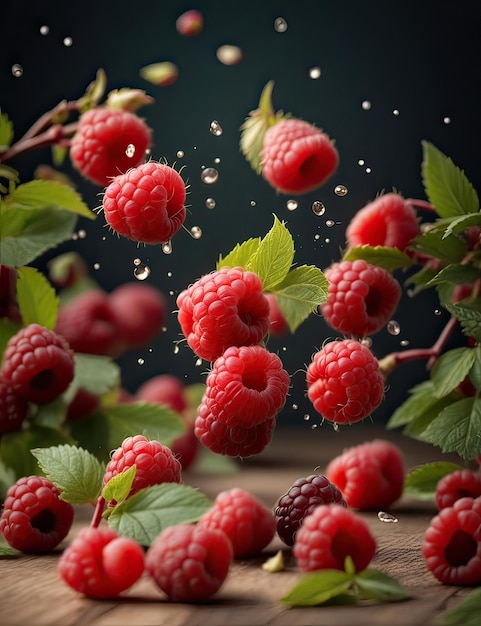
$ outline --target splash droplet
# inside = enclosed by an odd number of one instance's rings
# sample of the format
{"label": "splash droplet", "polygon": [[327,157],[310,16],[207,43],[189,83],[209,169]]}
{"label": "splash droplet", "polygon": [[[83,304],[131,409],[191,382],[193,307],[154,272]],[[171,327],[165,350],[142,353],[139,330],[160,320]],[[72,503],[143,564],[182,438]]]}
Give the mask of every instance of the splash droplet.
{"label": "splash droplet", "polygon": [[398,109],[394,109],[393,111],[393,115],[398,116],[399,116],[400,112]]}
{"label": "splash droplet", "polygon": [[173,352],[174,354],[178,354],[180,350],[179,346],[177,345],[175,345]]}
{"label": "splash droplet", "polygon": [[178,150],[176,154],[177,158],[183,158],[184,156],[184,151],[180,150]]}
{"label": "splash droplet", "polygon": [[304,414],[303,418],[305,422],[306,421],[309,421],[310,419],[310,415],[308,414]]}
{"label": "splash droplet", "polygon": [[163,253],[167,255],[171,254],[172,252],[172,245],[171,241],[167,241],[169,242],[164,242],[161,247]]}
{"label": "splash droplet", "polygon": [[201,358],[199,357],[195,362],[195,366],[198,367],[200,367],[201,366],[203,362]]}
{"label": "splash droplet", "polygon": [[409,345],[409,340],[408,340],[405,339],[400,341],[400,345],[403,347],[405,347]]}
{"label": "splash droplet", "polygon": [[322,201],[317,200],[312,203],[312,204],[311,208],[313,213],[317,216],[321,216],[325,213],[326,209],[325,205],[321,202]]}
{"label": "splash droplet", "polygon": [[365,171],[368,175],[369,174],[372,172],[372,169],[369,167],[366,167]]}
{"label": "splash droplet", "polygon": [[309,73],[309,77],[312,79],[316,79],[320,78],[321,74],[321,68],[317,66],[310,68]]}
{"label": "splash droplet", "polygon": [[142,281],[147,279],[150,275],[151,271],[150,267],[142,263],[141,263],[137,265],[136,266],[133,271],[134,277],[138,280]]}
{"label": "splash droplet", "polygon": [[365,163],[364,159],[359,159],[358,162],[357,162],[359,166],[363,166]]}
{"label": "splash droplet", "polygon": [[396,523],[399,521],[396,517],[389,513],[383,511],[379,511],[378,514],[378,519],[383,522],[388,523]]}
{"label": "splash droplet", "polygon": [[130,143],[131,144],[128,144],[126,148],[125,153],[128,158],[132,158],[135,156],[136,148],[134,144]]}
{"label": "splash droplet", "polygon": [[45,25],[42,25],[40,28],[40,34],[45,36],[45,35],[49,34],[49,26]]}
{"label": "splash droplet", "polygon": [[390,320],[387,324],[386,328],[389,334],[390,334],[395,336],[400,334],[401,330],[400,326],[398,322],[394,320]]}
{"label": "splash droplet", "polygon": [[294,403],[292,406],[293,411],[294,410],[297,410],[298,409],[298,405]]}
{"label": "splash droplet", "polygon": [[214,184],[218,179],[219,175],[218,171],[214,168],[209,167],[204,169],[203,170],[201,174],[201,180],[206,184]]}
{"label": "splash droplet", "polygon": [[87,233],[86,232],[84,229],[80,229],[78,232],[78,237],[79,239],[83,239],[86,238]]}
{"label": "splash droplet", "polygon": [[256,201],[252,200],[251,200],[250,204],[252,207],[256,206]]}
{"label": "splash droplet", "polygon": [[17,63],[15,64],[13,64],[11,68],[12,75],[17,78],[21,77],[23,74],[23,66]]}
{"label": "splash droplet", "polygon": [[274,28],[276,32],[278,32],[282,33],[286,31],[288,26],[286,21],[283,17],[279,17],[275,19],[274,24]]}
{"label": "splash droplet", "polygon": [[444,124],[449,125],[451,122],[451,118],[446,116],[446,117],[443,118],[443,120]]}
{"label": "splash droplet", "polygon": [[232,45],[222,45],[217,49],[216,54],[218,60],[225,65],[233,65],[237,64],[241,61],[243,56],[242,51],[238,46]]}
{"label": "splash droplet", "polygon": [[191,236],[195,239],[200,239],[202,236],[202,229],[198,226],[193,226],[192,228],[191,226],[190,232]]}
{"label": "splash droplet", "polygon": [[221,126],[217,120],[213,120],[210,124],[210,131],[213,135],[218,136],[222,135],[223,131],[222,127]]}
{"label": "splash droplet", "polygon": [[348,194],[348,190],[346,186],[341,184],[338,184],[334,189],[334,193],[338,196],[343,197],[347,195]]}
{"label": "splash droplet", "polygon": [[372,338],[370,337],[365,337],[361,339],[360,343],[364,346],[368,348],[370,348],[372,345]]}
{"label": "splash droplet", "polygon": [[219,164],[221,161],[222,160],[218,157],[217,156],[214,160],[215,165],[216,164]]}
{"label": "splash droplet", "polygon": [[335,423],[334,421],[333,426],[334,431],[338,432],[339,430],[339,425],[336,421]]}
{"label": "splash droplet", "polygon": [[63,43],[65,47],[69,47],[72,46],[73,42],[73,38],[68,36],[63,39]]}
{"label": "splash droplet", "polygon": [[297,201],[293,199],[289,199],[286,204],[286,206],[289,211],[293,211],[297,209],[298,207],[298,203]]}
{"label": "splash droplet", "polygon": [[139,365],[143,365],[145,362],[143,358],[139,358],[138,357],[137,362]]}
{"label": "splash droplet", "polygon": [[435,309],[434,311],[434,315],[437,316],[441,316],[442,313],[440,309]]}
{"label": "splash droplet", "polygon": [[96,270],[99,270],[100,268],[100,264],[98,263],[94,263],[93,267],[95,271]]}
{"label": "splash droplet", "polygon": [[214,198],[207,198],[205,204],[208,209],[214,209],[216,205],[216,202]]}
{"label": "splash droplet", "polygon": [[370,110],[372,105],[371,106],[371,102],[368,100],[364,100],[361,105],[363,110]]}
{"label": "splash droplet", "polygon": [[140,258],[135,258],[133,262],[134,266],[138,266],[141,265],[142,262]]}
{"label": "splash droplet", "polygon": [[325,223],[327,228],[328,227],[330,228],[333,227],[335,225],[335,221],[331,219],[327,219]]}

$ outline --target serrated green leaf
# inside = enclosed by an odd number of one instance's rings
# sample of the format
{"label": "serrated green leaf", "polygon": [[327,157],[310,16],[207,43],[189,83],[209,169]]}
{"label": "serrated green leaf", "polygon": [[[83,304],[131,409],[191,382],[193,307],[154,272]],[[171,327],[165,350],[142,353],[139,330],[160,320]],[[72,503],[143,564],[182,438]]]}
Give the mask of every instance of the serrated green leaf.
{"label": "serrated green leaf", "polygon": [[[0,318],[0,354],[2,355],[9,340],[13,336],[21,329],[22,325],[18,323],[15,323],[6,318]],[[0,361],[1,357],[0,355]]]}
{"label": "serrated green leaf", "polygon": [[451,282],[457,284],[467,284],[473,282],[479,278],[480,278],[480,270],[472,265],[468,264],[449,264],[438,272],[433,278],[428,281],[427,285],[428,287],[445,282]]}
{"label": "serrated green leaf", "polygon": [[452,235],[448,237],[444,237],[444,231],[437,231],[433,230],[423,234],[413,239],[413,248],[419,253],[439,259],[445,263],[460,263],[466,255],[467,250],[466,243],[456,236]]}
{"label": "serrated green leaf", "polygon": [[74,374],[72,385],[75,389],[81,388],[96,396],[100,396],[119,387],[121,380],[121,371],[119,365],[110,358],[105,356],[80,353],[75,353],[74,358],[75,363]]}
{"label": "serrated green leaf", "polygon": [[453,392],[440,398],[434,398],[435,401],[421,413],[413,416],[413,419],[406,426],[403,431],[404,434],[421,441],[425,441],[424,432],[434,419],[435,420],[441,412],[445,408],[460,398],[463,395],[457,392]]}
{"label": "serrated green leaf", "polygon": [[26,325],[37,323],[51,330],[54,329],[58,313],[59,303],[55,290],[43,274],[34,268],[24,266],[17,269],[18,274],[17,287],[17,297],[22,316],[23,322]]}
{"label": "serrated green leaf", "polygon": [[108,518],[108,523],[110,527],[117,531],[119,535],[132,538],[144,546],[150,546],[157,536],[167,527],[183,523],[195,523],[212,505],[212,501],[200,491],[184,484],[172,483],[164,483],[143,489],[116,506]]}
{"label": "serrated green leaf", "polygon": [[107,84],[107,77],[105,71],[101,68],[97,70],[95,80],[90,83],[87,88],[84,95],[79,100],[79,105],[82,112],[84,112],[91,108],[97,106],[105,92]]}
{"label": "serrated green leaf", "polygon": [[454,606],[442,614],[436,623],[440,626],[478,626],[479,624],[481,601],[481,587],[473,590],[464,598]]}
{"label": "serrated green leaf", "polygon": [[286,606],[315,606],[324,604],[333,598],[341,594],[345,594],[350,590],[353,580],[353,576],[341,570],[327,569],[304,574],[297,584],[284,596],[281,599],[281,603]]}
{"label": "serrated green leaf", "polygon": [[366,260],[366,262],[383,268],[392,273],[395,269],[407,268],[412,265],[412,260],[407,254],[396,248],[391,247],[362,245],[353,247],[348,249],[343,256],[343,260],[354,261],[358,259]]}
{"label": "serrated green leaf", "polygon": [[438,402],[433,393],[433,383],[429,380],[421,383],[412,388],[409,392],[409,397],[393,413],[386,425],[387,429],[392,429],[404,426],[423,414]]}
{"label": "serrated green leaf", "polygon": [[103,477],[105,472],[105,467],[93,454],[79,447],[71,445],[60,445],[46,448],[35,448],[31,450],[32,455],[36,458],[40,467],[44,473],[57,487],[61,492],[61,498],[72,504],[95,503],[101,491]]}
{"label": "serrated green leaf", "polygon": [[37,425],[58,429],[63,423],[66,417],[67,411],[67,405],[63,396],[63,395],[48,404],[37,405],[34,413],[31,417],[31,422]]}
{"label": "serrated green leaf", "polygon": [[283,222],[281,222],[274,214],[274,222],[272,227],[269,231],[262,239],[256,251],[249,259],[246,269],[251,271],[257,274],[262,282],[264,291],[269,291],[273,289],[284,280],[288,273],[294,258],[294,242],[291,234]]}
{"label": "serrated green leaf", "polygon": [[416,295],[423,290],[427,288],[427,285],[431,279],[435,276],[437,272],[429,266],[425,265],[418,271],[414,273],[406,279],[405,284],[406,286],[410,285],[414,285],[414,288],[410,287],[410,293],[412,296]]}
{"label": "serrated green leaf", "polygon": [[481,301],[478,299],[470,303],[463,302],[455,303],[444,303],[445,308],[460,322],[463,332],[466,336],[474,338],[476,342],[481,342]]}
{"label": "serrated green leaf", "polygon": [[481,344],[477,344],[473,349],[475,352],[475,360],[471,369],[469,373],[469,379],[477,391],[481,391]]}
{"label": "serrated green leaf", "polygon": [[9,197],[9,202],[23,208],[41,208],[52,207],[74,213],[92,220],[96,219],[96,214],[90,210],[83,200],[81,195],[68,185],[65,185],[55,181],[41,180],[33,180],[16,187]]}
{"label": "serrated green leaf", "polygon": [[443,239],[453,234],[458,234],[473,226],[481,225],[481,213],[477,212],[478,213],[470,213],[452,219],[446,229],[443,235]]}
{"label": "serrated green leaf", "polygon": [[406,475],[404,485],[404,493],[408,494],[421,500],[434,500],[437,484],[443,477],[461,468],[461,466],[455,463],[443,461],[439,461],[424,464],[413,469]]}
{"label": "serrated green leaf", "polygon": [[0,108],[0,148],[10,146],[13,139],[14,133],[13,123],[9,118],[7,114],[2,112]]}
{"label": "serrated green leaf", "polygon": [[124,501],[129,495],[136,473],[136,466],[135,464],[111,478],[102,490],[102,495],[107,502],[114,501],[117,503]]}
{"label": "serrated green leaf", "polygon": [[366,569],[355,575],[355,583],[358,589],[358,593],[362,599],[373,600],[379,602],[394,602],[404,600],[410,598],[411,594],[395,579],[380,571],[372,569]]}
{"label": "serrated green leaf", "polygon": [[433,383],[433,393],[437,398],[445,396],[455,389],[467,376],[476,358],[476,353],[473,349],[466,347],[458,347],[450,350],[441,355],[436,361],[431,371],[431,379]]}
{"label": "serrated green leaf", "polygon": [[430,142],[422,141],[423,150],[422,177],[425,190],[430,203],[434,205],[438,214],[442,217],[450,217],[479,211],[479,199],[476,191],[462,170],[457,167],[450,158],[444,154]]}
{"label": "serrated green leaf", "polygon": [[262,239],[260,238],[252,238],[247,240],[241,244],[237,244],[225,257],[220,256],[216,266],[217,271],[223,267],[240,267],[245,269],[247,267],[249,260],[257,250]]}

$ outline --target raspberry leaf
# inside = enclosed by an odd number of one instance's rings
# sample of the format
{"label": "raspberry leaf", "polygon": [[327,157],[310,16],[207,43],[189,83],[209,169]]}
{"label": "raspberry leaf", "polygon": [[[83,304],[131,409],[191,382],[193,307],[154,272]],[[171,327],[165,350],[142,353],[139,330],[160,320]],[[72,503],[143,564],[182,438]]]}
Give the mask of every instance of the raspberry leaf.
{"label": "raspberry leaf", "polygon": [[451,462],[439,461],[437,462],[427,463],[413,469],[406,476],[404,486],[404,492],[420,500],[434,500],[437,483],[445,476],[457,470],[462,469],[460,465]]}
{"label": "raspberry leaf", "polygon": [[101,67],[97,72],[94,80],[88,86],[83,96],[78,101],[78,105],[81,112],[84,112],[98,105],[105,92],[107,84],[107,78],[104,70]]}
{"label": "raspberry leaf", "polygon": [[9,195],[9,201],[17,205],[22,208],[39,208],[51,206],[74,213],[92,220],[96,219],[96,214],[92,212],[82,198],[82,196],[69,186],[52,181],[42,180],[34,180],[20,185]]}
{"label": "raspberry leaf", "polygon": [[460,263],[466,255],[467,248],[465,243],[459,238],[454,236],[444,237],[444,231],[439,230],[425,233],[415,238],[413,246],[417,252],[439,259],[446,263]]}
{"label": "raspberry leaf", "polygon": [[13,322],[9,320],[5,317],[6,318],[0,318],[0,356],[4,352],[6,345],[11,337],[15,335],[20,329],[21,325]]}
{"label": "raspberry leaf", "polygon": [[71,445],[60,445],[46,448],[35,448],[31,450],[32,455],[37,459],[39,466],[45,474],[57,487],[61,492],[61,498],[72,504],[95,503],[100,493],[105,467],[95,456],[83,448]]}
{"label": "raspberry leaf", "polygon": [[481,342],[481,302],[478,300],[470,304],[462,302],[454,304],[452,303],[445,303],[444,305],[449,312],[460,322],[464,334],[478,342]]}
{"label": "raspberry leaf", "polygon": [[144,488],[121,503],[115,506],[108,518],[108,523],[110,527],[117,531],[119,535],[132,538],[143,546],[150,546],[161,531],[170,526],[182,523],[195,523],[212,505],[212,501],[200,491],[184,484],[172,483],[164,483],[159,485]]}
{"label": "raspberry leaf", "polygon": [[476,191],[462,170],[457,167],[450,158],[445,155],[430,142],[422,141],[423,152],[422,173],[423,182],[428,199],[441,217],[450,217],[479,211],[479,199]]}
{"label": "raspberry leaf", "polygon": [[[326,569],[305,574],[295,586],[281,599],[281,603],[286,606],[313,606],[325,604],[338,596],[344,596],[350,592],[353,579],[353,575],[340,570],[330,569]],[[345,598],[344,604],[352,604],[355,600],[352,595]]]}
{"label": "raspberry leaf", "polygon": [[373,600],[379,602],[392,602],[409,599],[411,596],[405,588],[395,579],[380,571],[368,568],[356,574],[354,578],[354,582],[356,586],[359,599],[366,600]]}
{"label": "raspberry leaf", "polygon": [[426,285],[429,287],[440,284],[444,282],[451,282],[455,284],[465,284],[476,281],[480,277],[479,269],[472,265],[468,264],[449,264],[441,269],[433,278],[428,281]]}
{"label": "raspberry leaf", "polygon": [[74,358],[75,362],[74,377],[70,387],[67,392],[68,396],[73,398],[77,389],[82,388],[96,396],[101,396],[119,387],[121,380],[121,375],[119,366],[111,358],[99,355],[94,355],[79,353],[75,353]]}
{"label": "raspberry leaf", "polygon": [[262,238],[251,238],[241,244],[237,244],[230,253],[229,253],[224,257],[220,256],[216,266],[217,271],[223,267],[237,267],[246,268],[250,259],[258,249]]}
{"label": "raspberry leaf", "polygon": [[439,357],[436,361],[431,372],[431,379],[433,383],[433,393],[437,398],[445,396],[456,388],[464,379],[468,374],[475,361],[476,355],[476,350],[466,347],[461,347],[450,350]]}
{"label": "raspberry leaf", "polygon": [[481,589],[477,589],[473,590],[452,608],[441,615],[438,621],[439,626],[459,626],[461,623],[464,626],[478,626],[479,622],[479,614],[481,603]]}
{"label": "raspberry leaf", "polygon": [[449,236],[453,234],[458,234],[473,226],[477,226],[481,225],[481,213],[470,213],[451,219],[443,235],[443,238],[447,238]]}
{"label": "raspberry leaf", "polygon": [[22,555],[22,552],[13,548],[7,544],[7,543],[2,540],[0,540],[0,558],[6,559],[7,558],[13,558],[18,557]]}
{"label": "raspberry leaf", "polygon": [[42,273],[31,267],[19,267],[17,270],[18,275],[17,286],[17,297],[24,325],[28,325],[32,323],[37,323],[51,330],[54,329],[57,317],[59,302],[54,289]]}
{"label": "raspberry leaf", "polygon": [[0,149],[5,149],[11,145],[14,136],[14,132],[13,123],[9,118],[7,114],[3,113],[0,108]]}
{"label": "raspberry leaf", "polygon": [[271,290],[278,284],[282,282],[288,273],[294,258],[294,242],[291,234],[284,224],[274,214],[274,223],[272,227],[261,241],[257,249],[249,260],[245,269],[249,270],[257,274],[261,280],[265,291]]}
{"label": "raspberry leaf", "polygon": [[135,464],[111,478],[102,490],[102,496],[106,501],[110,501],[114,500],[115,502],[119,503],[125,500],[129,494],[136,474],[136,466]]}
{"label": "raspberry leaf", "polygon": [[391,272],[397,269],[410,267],[413,264],[411,258],[406,254],[397,248],[382,246],[371,246],[367,245],[356,246],[347,250],[343,257],[343,260],[356,261],[354,260],[361,259],[373,265],[379,266]]}

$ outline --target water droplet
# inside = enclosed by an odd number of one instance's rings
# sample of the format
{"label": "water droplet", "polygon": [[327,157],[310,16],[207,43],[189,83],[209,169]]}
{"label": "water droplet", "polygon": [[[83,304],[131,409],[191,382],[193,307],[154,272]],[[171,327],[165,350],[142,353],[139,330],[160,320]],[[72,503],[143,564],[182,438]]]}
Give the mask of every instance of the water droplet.
{"label": "water droplet", "polygon": [[129,143],[126,148],[125,153],[128,158],[133,158],[135,154],[136,150],[135,144]]}
{"label": "water droplet", "polygon": [[293,211],[297,209],[298,207],[298,203],[297,201],[293,199],[289,199],[286,204],[286,206],[289,211]]}
{"label": "water droplet", "polygon": [[40,34],[45,36],[45,35],[49,34],[49,26],[45,25],[42,25],[40,28]]}
{"label": "water droplet", "polygon": [[439,309],[435,309],[434,311],[434,315],[439,316],[442,314],[441,310]]}
{"label": "water droplet", "polygon": [[396,517],[389,513],[383,511],[379,511],[378,514],[378,519],[383,522],[388,523],[396,523],[399,521]]}
{"label": "water droplet", "polygon": [[73,41],[72,37],[68,36],[64,38],[63,41],[64,46],[68,47],[72,46],[73,42]]}
{"label": "water droplet", "polygon": [[312,204],[311,208],[313,213],[317,216],[322,216],[325,212],[326,208],[324,204],[321,201],[317,200],[312,203]]}
{"label": "water droplet", "polygon": [[140,258],[135,258],[133,262],[134,265],[137,266],[141,265],[142,262]]}
{"label": "water droplet", "polygon": [[216,204],[216,202],[214,198],[207,198],[205,204],[208,209],[212,209],[215,208]]}
{"label": "water droplet", "polygon": [[251,200],[250,204],[252,207],[256,206],[256,201],[252,200]]}
{"label": "water droplet", "polygon": [[327,244],[330,243],[330,238],[325,238],[324,242]]}
{"label": "water droplet", "polygon": [[78,232],[78,236],[81,240],[82,239],[86,238],[87,233],[86,232],[84,229],[80,229]]}
{"label": "water droplet", "polygon": [[319,240],[320,239],[320,235],[318,234],[317,233],[314,237],[315,240]]}
{"label": "water droplet", "polygon": [[312,79],[316,79],[320,78],[321,74],[321,68],[317,66],[310,68],[309,73],[309,77]]}
{"label": "water droplet", "polygon": [[311,427],[312,430],[317,429],[318,425],[319,424],[312,424]]}
{"label": "water droplet", "polygon": [[367,168],[365,169],[366,173],[370,174],[372,171],[373,170],[369,167],[365,167]]}
{"label": "water droplet", "polygon": [[219,175],[218,171],[214,168],[209,167],[204,169],[203,170],[201,174],[201,180],[206,184],[214,184],[218,179]]}
{"label": "water droplet", "polygon": [[195,239],[200,239],[202,236],[202,229],[198,226],[193,226],[192,228],[191,226],[190,232],[191,236]]}
{"label": "water droplet", "polygon": [[409,345],[409,340],[408,340],[405,339],[400,341],[400,345],[403,347],[405,347]]}
{"label": "water droplet", "polygon": [[173,275],[174,274],[170,271],[167,272],[167,277],[171,278]]}
{"label": "water droplet", "polygon": [[368,100],[364,100],[361,105],[363,110],[370,110],[371,108],[371,102]]}
{"label": "water droplet", "polygon": [[161,247],[163,253],[167,255],[171,254],[172,252],[172,245],[171,241],[167,241],[169,242],[164,242]]}
{"label": "water droplet", "polygon": [[310,419],[310,415],[308,414],[304,414],[303,418],[305,422],[306,421],[309,421]]}
{"label": "water droplet", "polygon": [[360,343],[364,346],[368,348],[370,348],[372,345],[372,338],[370,337],[365,337],[361,339]]}
{"label": "water droplet", "polygon": [[221,126],[217,120],[213,120],[210,124],[210,131],[213,135],[218,136],[222,135],[223,131],[222,127]]}
{"label": "water droplet", "polygon": [[449,125],[451,122],[451,118],[446,116],[446,117],[443,118],[443,120],[444,124]]}
{"label": "water droplet", "polygon": [[237,64],[241,61],[243,56],[242,51],[238,46],[232,45],[222,45],[217,49],[216,54],[218,60],[225,65],[233,65]]}
{"label": "water droplet", "polygon": [[275,19],[274,24],[274,28],[276,31],[281,33],[286,31],[288,26],[286,21],[283,17],[279,17]]}
{"label": "water droplet", "polygon": [[176,154],[177,158],[183,158],[184,156],[184,151],[180,150],[178,150]]}
{"label": "water droplet", "polygon": [[297,410],[298,409],[298,405],[297,404],[293,404],[292,407],[293,410]]}
{"label": "water droplet", "polygon": [[22,76],[23,74],[23,66],[17,63],[15,64],[13,64],[11,68],[12,75],[17,78]]}
{"label": "water droplet", "polygon": [[341,184],[338,184],[334,189],[334,193],[338,196],[343,197],[347,195],[348,194],[348,190],[346,186]]}
{"label": "water droplet", "polygon": [[333,426],[334,431],[338,432],[339,430],[339,425],[336,421],[335,423],[334,421]]}
{"label": "water droplet", "polygon": [[398,109],[394,109],[393,111],[393,115],[398,116],[399,116],[400,113]]}
{"label": "water droplet", "polygon": [[94,270],[98,270],[100,269],[100,265],[99,263],[95,263],[93,266]]}
{"label": "water droplet", "polygon": [[215,165],[216,164],[219,164],[221,161],[222,160],[218,157],[217,156],[214,160]]}
{"label": "water droplet", "polygon": [[199,357],[195,362],[195,366],[199,367],[201,366],[203,362],[201,358]]}
{"label": "water droplet", "polygon": [[400,326],[398,322],[394,320],[390,320],[387,324],[386,328],[389,334],[394,335],[399,335],[401,331],[401,330]]}
{"label": "water droplet", "polygon": [[147,279],[151,272],[151,271],[150,267],[142,263],[141,263],[135,267],[133,271],[134,277],[138,280],[142,281]]}
{"label": "water droplet", "polygon": [[328,220],[327,219],[325,223],[328,228],[329,226],[329,228],[334,226],[335,225],[335,221],[331,219]]}
{"label": "water droplet", "polygon": [[358,163],[359,166],[363,166],[365,163],[366,162],[362,159],[359,159],[357,163]]}
{"label": "water droplet", "polygon": [[145,362],[143,358],[139,358],[138,357],[137,362],[139,365],[143,365]]}
{"label": "water droplet", "polygon": [[177,344],[174,348],[173,352],[174,354],[178,354],[180,350],[180,349],[178,345]]}

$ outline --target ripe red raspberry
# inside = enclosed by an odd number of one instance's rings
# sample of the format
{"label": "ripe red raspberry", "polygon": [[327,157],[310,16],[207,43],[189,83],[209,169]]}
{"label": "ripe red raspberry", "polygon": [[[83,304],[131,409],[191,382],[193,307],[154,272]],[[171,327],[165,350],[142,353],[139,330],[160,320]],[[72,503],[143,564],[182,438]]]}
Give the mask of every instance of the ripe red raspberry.
{"label": "ripe red raspberry", "polygon": [[69,533],[74,517],[74,511],[73,506],[60,498],[60,492],[52,482],[44,477],[34,475],[20,478],[8,489],[0,521],[0,531],[9,545],[15,549],[28,553],[44,553],[52,551]]}
{"label": "ripe red raspberry", "polygon": [[132,586],[143,574],[145,567],[144,551],[142,547],[132,539],[124,537],[119,537],[113,529],[106,527],[86,527],[80,531],[63,553],[59,560],[57,567],[59,575],[66,584],[76,591],[92,598],[113,598]]}
{"label": "ripe red raspberry", "polygon": [[281,120],[269,128],[264,135],[262,149],[260,154],[263,177],[278,191],[285,194],[303,194],[315,189],[324,184],[336,171],[339,161],[339,156],[332,140],[322,130],[307,122],[293,118]]}
{"label": "ripe red raspberry", "polygon": [[81,387],[76,391],[74,396],[67,406],[67,420],[72,421],[80,421],[88,417],[93,411],[99,407],[100,402],[100,398]]}
{"label": "ripe red raspberry", "polygon": [[481,496],[481,473],[478,471],[475,472],[467,469],[459,469],[448,474],[439,480],[436,487],[435,500],[437,506],[439,510],[448,507],[453,506],[456,501],[463,497],[469,497],[476,498]]}
{"label": "ripe red raspberry", "polygon": [[287,335],[289,331],[289,326],[281,309],[276,295],[272,293],[265,293],[269,303],[269,322],[270,320],[269,332],[276,337],[283,337]]}
{"label": "ripe red raspberry", "polygon": [[405,252],[412,241],[420,232],[418,219],[413,206],[398,193],[389,193],[381,195],[358,211],[347,226],[345,235],[348,246],[352,247],[364,245],[393,247]]}
{"label": "ripe red raspberry", "polygon": [[118,340],[126,349],[140,348],[145,346],[156,337],[165,321],[167,310],[167,303],[164,295],[159,289],[144,283],[126,283],[112,290],[109,296],[110,305],[113,309]]}
{"label": "ripe red raspberry", "polygon": [[213,361],[231,346],[237,346],[257,344],[264,338],[269,329],[269,304],[262,290],[262,283],[257,274],[238,268],[223,268],[205,275],[179,294],[177,298],[178,311],[178,320],[188,344],[197,356],[208,361]]}
{"label": "ripe red raspberry", "polygon": [[233,557],[232,545],[226,534],[221,530],[189,524],[179,524],[165,528],[149,547],[146,556],[146,569],[155,582],[167,595],[170,600],[176,602],[196,602],[206,600],[216,593],[227,577]]}
{"label": "ripe red raspberry", "polygon": [[115,232],[133,241],[154,245],[170,241],[183,225],[186,215],[185,201],[186,197],[185,183],[179,173],[171,167],[161,163],[150,161],[128,171],[124,174],[115,177],[106,189],[103,199],[103,207],[106,220]]}
{"label": "ripe red raspberry", "polygon": [[270,542],[274,538],[276,522],[273,512],[251,493],[238,487],[220,492],[215,499],[213,506],[199,519],[197,526],[223,530],[232,543],[234,558],[238,558],[258,555]]}
{"label": "ripe red raspberry", "polygon": [[146,487],[167,482],[181,483],[182,479],[180,463],[170,448],[155,440],[148,440],[143,434],[125,438],[120,447],[114,451],[108,464],[104,475],[103,484],[106,485],[110,479],[135,465],[136,469],[135,477],[130,491],[129,496]]}
{"label": "ripe red raspberry", "polygon": [[78,128],[72,139],[70,149],[70,155],[73,165],[85,178],[98,185],[105,187],[111,182],[112,178],[124,173],[132,167],[136,167],[145,161],[145,154],[150,145],[151,137],[151,131],[144,121],[134,113],[125,110],[102,107],[98,107],[89,110],[82,114],[79,120]]}
{"label": "ripe red raspberry", "polygon": [[322,504],[338,503],[343,506],[347,506],[341,491],[323,475],[312,474],[308,476],[297,479],[285,494],[279,498],[275,509],[277,534],[286,545],[290,546],[294,545],[296,534],[306,516],[313,512],[316,507]]}
{"label": "ripe red raspberry", "polygon": [[336,503],[318,505],[304,520],[296,535],[293,553],[302,572],[309,572],[324,569],[333,569],[344,570],[346,557],[351,556],[356,572],[364,570],[369,564],[374,556],[376,549],[376,543],[366,522],[352,511]]}
{"label": "ripe red raspberry", "polygon": [[400,449],[394,444],[386,440],[379,439],[357,445],[347,449],[331,461],[326,468],[326,476],[341,490],[348,505],[353,508],[361,510],[381,510],[389,507],[400,498],[403,492],[405,475],[403,454]]}
{"label": "ripe red raspberry", "polygon": [[398,281],[385,269],[368,263],[360,259],[353,261],[343,261],[335,263],[325,270],[325,275],[329,283],[327,301],[320,306],[320,312],[331,327],[347,336],[362,337],[376,333],[382,329],[393,316],[401,297],[401,288]]}
{"label": "ripe red raspberry", "polygon": [[76,352],[115,357],[118,353],[118,340],[115,313],[110,303],[108,294],[99,289],[96,288],[81,292],[69,301],[59,307],[55,331],[65,337],[72,349]]}
{"label": "ripe red raspberry", "polygon": [[4,354],[0,374],[3,379],[11,384],[14,392],[31,402],[41,404],[49,403],[67,389],[74,376],[74,355],[68,343],[63,336],[38,324],[34,323],[20,329],[8,342]]}
{"label": "ripe red raspberry", "polygon": [[481,584],[481,498],[464,497],[459,499],[450,507],[443,508],[431,521],[424,535],[422,546],[422,551],[427,567],[440,582],[451,585],[467,585],[472,586]]}
{"label": "ripe red raspberry", "polygon": [[346,339],[326,343],[322,349],[315,353],[307,370],[308,399],[313,403],[314,407],[326,420],[339,424],[351,424],[362,420],[381,404],[384,394],[384,380],[377,360],[369,349],[356,340]]}
{"label": "ripe red raspberry", "polygon": [[8,382],[0,378],[0,436],[5,433],[17,431],[21,429],[22,424],[29,414],[29,405],[26,399],[16,394],[13,390],[12,385]]}

